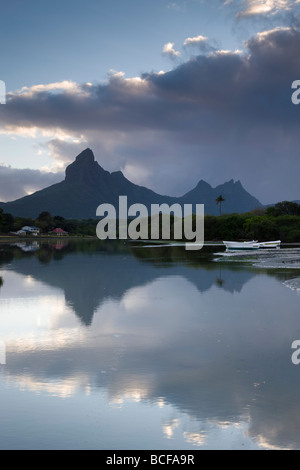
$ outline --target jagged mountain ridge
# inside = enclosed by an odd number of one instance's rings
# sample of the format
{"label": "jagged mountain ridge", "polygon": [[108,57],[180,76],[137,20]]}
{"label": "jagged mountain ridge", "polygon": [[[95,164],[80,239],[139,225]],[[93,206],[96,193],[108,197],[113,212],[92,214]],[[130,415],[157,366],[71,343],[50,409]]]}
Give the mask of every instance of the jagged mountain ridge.
{"label": "jagged mountain ridge", "polygon": [[261,203],[244,189],[240,181],[234,183],[233,179],[213,189],[209,184],[202,180],[190,191],[181,197],[173,197],[161,195],[145,187],[137,185],[131,182],[119,171],[111,173],[103,169],[95,159],[93,152],[88,148],[79,154],[74,161],[66,169],[64,180],[34,193],[10,202],[0,203],[0,207],[6,212],[15,216],[36,218],[42,211],[47,211],[54,215],[59,215],[68,219],[83,219],[96,217],[96,209],[100,204],[107,203],[118,206],[119,196],[126,195],[128,199],[128,205],[139,203],[143,204],[148,208],[153,204],[201,204],[205,204],[205,213],[215,215],[219,210],[216,204],[216,198],[221,194],[226,200],[222,205],[223,214],[235,212],[240,213],[262,207]]}

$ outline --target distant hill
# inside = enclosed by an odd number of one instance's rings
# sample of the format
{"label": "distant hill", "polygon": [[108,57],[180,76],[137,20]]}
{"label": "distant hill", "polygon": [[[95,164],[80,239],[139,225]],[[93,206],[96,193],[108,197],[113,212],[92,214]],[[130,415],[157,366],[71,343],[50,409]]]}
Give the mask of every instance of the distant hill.
{"label": "distant hill", "polygon": [[205,213],[213,215],[219,214],[219,210],[216,204],[216,198],[221,195],[222,195],[225,200],[222,204],[222,213],[242,213],[263,207],[262,206],[258,199],[248,193],[243,187],[240,181],[235,182],[233,179],[225,183],[214,188],[212,188],[209,184],[202,180],[198,183],[196,187],[181,198],[182,203],[191,203],[195,204],[201,201],[205,206]]}
{"label": "distant hill", "polygon": [[261,203],[244,189],[240,181],[236,182],[232,180],[214,188],[202,180],[198,183],[196,187],[181,197],[173,197],[160,195],[149,189],[132,183],[119,171],[110,173],[102,168],[95,160],[94,155],[91,149],[86,149],[76,157],[75,161],[66,168],[65,180],[12,202],[0,203],[0,207],[6,212],[15,216],[36,218],[42,211],[49,211],[53,216],[58,215],[68,219],[77,219],[96,218],[96,208],[103,203],[109,203],[117,207],[119,195],[124,195],[128,196],[128,205],[135,203],[141,203],[150,208],[150,204],[159,204],[166,203],[170,205],[174,203],[187,204],[205,204],[205,213],[215,215],[220,213],[215,199],[221,194],[226,200],[222,204],[222,213],[245,212],[262,207]]}
{"label": "distant hill", "polygon": [[[279,201],[276,203],[268,204],[264,206],[264,208],[273,207],[277,204],[282,202],[284,201]],[[300,205],[300,200],[294,200],[290,201],[287,202],[290,202],[295,203]]]}

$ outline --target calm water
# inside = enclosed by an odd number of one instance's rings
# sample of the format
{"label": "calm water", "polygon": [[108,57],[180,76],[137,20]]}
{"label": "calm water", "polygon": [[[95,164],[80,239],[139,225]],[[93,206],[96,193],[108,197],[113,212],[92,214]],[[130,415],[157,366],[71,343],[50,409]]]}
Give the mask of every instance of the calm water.
{"label": "calm water", "polygon": [[0,245],[0,275],[3,281],[0,290],[0,343],[3,348],[0,369],[0,449],[200,449],[300,449],[300,366],[293,365],[291,343],[300,337],[300,251],[293,249],[253,256],[222,256],[212,247],[196,252],[187,252],[181,247],[167,248],[123,245],[113,242],[65,242],[60,240],[55,244]]}

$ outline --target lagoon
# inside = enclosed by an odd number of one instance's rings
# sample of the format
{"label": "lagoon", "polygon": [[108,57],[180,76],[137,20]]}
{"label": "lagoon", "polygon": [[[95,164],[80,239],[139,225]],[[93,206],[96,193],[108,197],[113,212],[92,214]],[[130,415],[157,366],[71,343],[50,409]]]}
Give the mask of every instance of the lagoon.
{"label": "lagoon", "polygon": [[216,449],[300,449],[300,367],[292,362],[292,343],[300,338],[300,250],[296,247],[283,248],[275,252],[226,256],[219,247],[212,246],[190,252],[179,246],[147,246],[141,243],[112,241],[78,240],[37,241],[1,244],[0,251],[0,340],[5,347],[5,363],[0,366],[0,449],[101,449],[110,450],[145,449],[193,450]]}

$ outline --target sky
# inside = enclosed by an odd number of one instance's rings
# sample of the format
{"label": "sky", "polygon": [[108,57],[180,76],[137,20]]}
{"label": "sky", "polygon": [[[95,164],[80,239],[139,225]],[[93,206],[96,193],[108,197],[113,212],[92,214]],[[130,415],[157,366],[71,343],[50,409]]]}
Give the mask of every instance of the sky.
{"label": "sky", "polygon": [[300,107],[292,102],[292,83],[300,78],[300,0],[54,0],[48,2],[37,0],[2,0],[0,7],[0,80],[5,83],[6,103],[0,105],[0,201],[10,201],[62,180],[66,166],[85,148],[91,148],[99,164],[108,171],[121,170],[128,179],[162,194],[180,196],[193,188],[202,178],[214,187],[231,179],[240,180],[244,187],[265,205],[283,200],[299,200],[300,147],[299,142]]}

